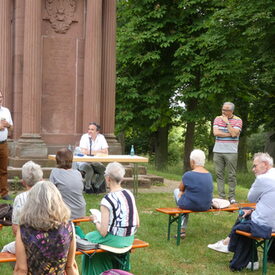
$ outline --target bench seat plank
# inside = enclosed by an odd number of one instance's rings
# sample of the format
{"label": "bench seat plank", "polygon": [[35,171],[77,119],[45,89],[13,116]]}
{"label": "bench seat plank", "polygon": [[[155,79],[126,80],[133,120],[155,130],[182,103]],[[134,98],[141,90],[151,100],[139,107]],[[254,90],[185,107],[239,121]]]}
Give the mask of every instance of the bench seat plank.
{"label": "bench seat plank", "polygon": [[256,204],[254,203],[242,203],[238,204],[231,204],[229,207],[220,209],[211,209],[204,211],[195,211],[184,209],[179,208],[177,207],[161,208],[157,208],[156,211],[166,214],[172,215],[181,214],[197,213],[206,212],[213,212],[222,211],[226,211],[230,212],[231,211],[236,211],[240,209],[238,208],[245,207],[255,207]]}
{"label": "bench seat plank", "polygon": [[256,250],[258,247],[262,248],[263,252],[262,261],[262,274],[265,275],[267,274],[267,268],[268,252],[274,240],[275,236],[275,232],[272,232],[271,237],[270,239],[266,239],[253,237],[251,233],[239,230],[236,230],[236,233],[240,235],[244,236],[253,240],[253,246]]}
{"label": "bench seat plank", "polygon": [[[16,256],[13,254],[6,252],[0,252],[0,263],[11,262],[16,262]],[[149,243],[138,239],[135,239],[133,244],[131,250],[139,248],[144,248],[149,246]],[[90,249],[92,250],[88,250],[84,252],[88,254],[93,254],[94,252],[98,253],[102,253],[107,251],[106,250],[100,249]],[[79,255],[84,254],[80,251],[76,251],[76,255]]]}
{"label": "bench seat plank", "polygon": [[238,210],[243,207],[250,207],[254,208],[256,207],[256,203],[234,203],[236,204],[231,204],[229,207],[220,209],[210,209],[206,211],[195,211],[184,209],[183,209],[176,207],[160,208],[156,208],[156,211],[169,215],[168,220],[168,234],[167,239],[170,240],[171,225],[175,222],[177,223],[177,235],[176,242],[178,246],[180,243],[180,235],[181,223],[183,215],[183,214],[198,213],[207,213],[224,211],[225,212],[233,212]]}

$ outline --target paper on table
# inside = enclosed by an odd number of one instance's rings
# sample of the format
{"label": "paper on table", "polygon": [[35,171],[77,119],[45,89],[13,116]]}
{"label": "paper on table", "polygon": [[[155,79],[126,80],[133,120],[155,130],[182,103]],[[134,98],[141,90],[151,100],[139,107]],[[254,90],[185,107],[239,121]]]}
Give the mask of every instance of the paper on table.
{"label": "paper on table", "polygon": [[101,212],[97,209],[90,209],[90,213],[93,215],[95,215],[98,221],[101,222]]}

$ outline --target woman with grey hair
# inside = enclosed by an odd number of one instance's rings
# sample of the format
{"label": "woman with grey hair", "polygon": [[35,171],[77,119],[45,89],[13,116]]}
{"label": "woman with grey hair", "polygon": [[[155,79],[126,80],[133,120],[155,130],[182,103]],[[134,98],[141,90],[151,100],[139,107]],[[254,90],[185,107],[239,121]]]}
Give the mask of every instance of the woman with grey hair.
{"label": "woman with grey hair", "polygon": [[15,265],[14,274],[60,274],[74,275],[79,274],[77,266],[75,262],[75,251],[76,247],[73,226],[68,220],[70,216],[70,211],[63,201],[60,193],[53,183],[46,181],[40,181],[34,185],[29,192],[28,199],[24,206],[20,216],[20,226],[16,238],[16,256],[17,260]]}
{"label": "woman with grey hair", "polygon": [[[85,238],[92,242],[106,245],[118,248],[121,248],[131,246],[134,240],[134,235],[139,224],[139,218],[135,201],[133,194],[128,190],[121,188],[121,182],[125,174],[125,170],[123,166],[116,162],[114,162],[107,165],[105,172],[105,178],[107,186],[111,191],[103,197],[100,204],[101,216],[101,220],[99,220],[97,216],[93,215],[91,217],[96,227],[97,231],[91,232],[86,235]],[[82,269],[82,275],[97,275],[109,269],[115,268],[112,262],[112,255],[104,253],[105,254],[100,253],[94,255],[92,259],[87,256],[83,256]]]}
{"label": "woman with grey hair", "polygon": [[[213,191],[213,181],[211,173],[204,168],[205,160],[205,155],[203,151],[198,149],[196,149],[191,152],[190,157],[190,164],[192,171],[185,172],[182,178],[179,188],[174,190],[174,197],[177,204],[179,208],[186,209],[194,211],[206,211],[211,207]],[[186,229],[189,215],[185,214],[183,217],[180,237],[185,239],[186,235]]]}

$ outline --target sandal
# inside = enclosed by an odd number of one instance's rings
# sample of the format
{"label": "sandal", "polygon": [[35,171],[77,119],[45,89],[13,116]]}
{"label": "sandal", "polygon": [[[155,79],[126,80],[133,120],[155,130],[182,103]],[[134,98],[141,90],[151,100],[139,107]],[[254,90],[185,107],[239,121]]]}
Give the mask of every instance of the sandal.
{"label": "sandal", "polygon": [[[180,238],[183,239],[186,237],[186,232],[181,232],[180,234]],[[177,234],[173,237],[177,239]]]}

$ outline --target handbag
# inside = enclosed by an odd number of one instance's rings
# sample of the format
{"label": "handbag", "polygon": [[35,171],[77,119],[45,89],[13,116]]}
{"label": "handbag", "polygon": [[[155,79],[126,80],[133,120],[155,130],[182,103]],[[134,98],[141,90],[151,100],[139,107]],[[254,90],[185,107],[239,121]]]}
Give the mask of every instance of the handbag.
{"label": "handbag", "polygon": [[93,243],[87,240],[88,239],[84,239],[80,238],[77,234],[76,236],[76,246],[77,250],[84,250],[84,251],[93,249],[97,249],[99,248],[99,244],[95,243]]}
{"label": "handbag", "polygon": [[213,198],[212,201],[212,208],[219,209],[221,209],[226,208],[230,206],[230,204],[229,200],[218,198]]}

